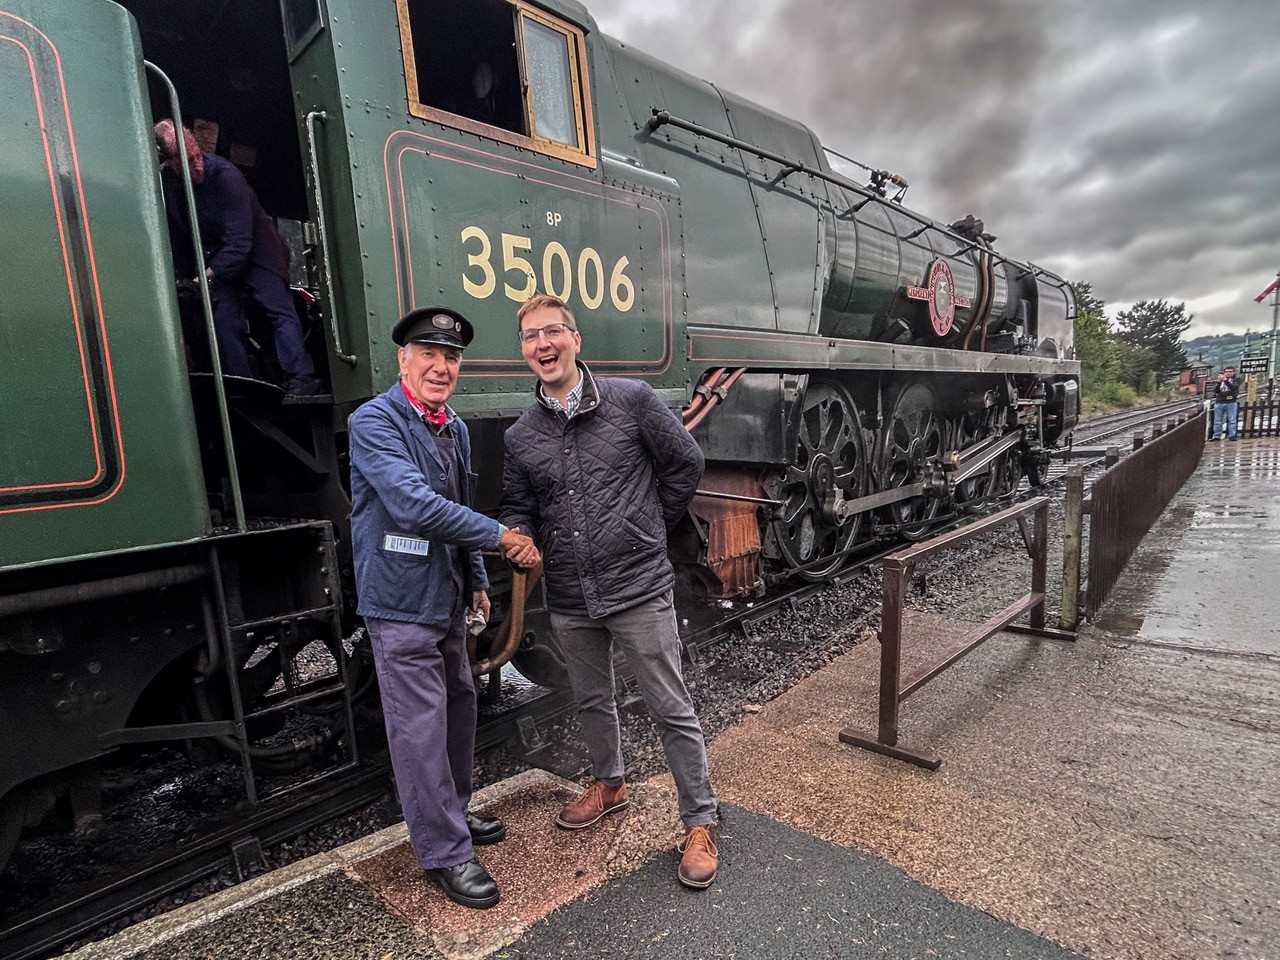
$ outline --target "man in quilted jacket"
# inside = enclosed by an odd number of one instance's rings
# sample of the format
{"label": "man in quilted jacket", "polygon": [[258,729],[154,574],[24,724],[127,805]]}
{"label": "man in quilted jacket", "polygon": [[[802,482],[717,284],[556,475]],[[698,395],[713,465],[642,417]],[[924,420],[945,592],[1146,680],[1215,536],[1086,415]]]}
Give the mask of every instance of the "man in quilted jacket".
{"label": "man in quilted jacket", "polygon": [[584,829],[629,805],[614,688],[612,649],[615,642],[624,650],[661,737],[677,787],[685,835],[678,878],[686,886],[705,889],[715,878],[718,856],[712,833],[718,807],[710,784],[703,733],[682,675],[682,649],[673,601],[674,572],[667,554],[667,532],[681,520],[701,478],[705,459],[675,413],[643,382],[620,378],[598,379],[577,358],[583,340],[571,312],[560,299],[539,294],[522,305],[516,319],[522,354],[538,379],[535,404],[506,432],[502,524],[533,536],[542,552],[551,623],[568,668],[595,777],[584,793],[561,810],[555,822],[564,829]]}

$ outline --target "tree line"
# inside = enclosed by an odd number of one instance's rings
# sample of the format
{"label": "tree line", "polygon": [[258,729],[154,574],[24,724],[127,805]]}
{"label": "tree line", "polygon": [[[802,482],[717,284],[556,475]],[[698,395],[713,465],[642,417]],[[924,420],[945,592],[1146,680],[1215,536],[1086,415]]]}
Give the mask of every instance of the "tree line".
{"label": "tree line", "polygon": [[1090,282],[1073,283],[1077,304],[1075,336],[1076,353],[1082,364],[1082,387],[1084,399],[1092,404],[1129,405],[1141,395],[1154,393],[1162,382],[1188,365],[1182,340],[1194,317],[1181,302],[1176,304],[1163,300],[1143,300],[1117,315],[1114,328],[1105,315],[1105,302],[1093,293]]}

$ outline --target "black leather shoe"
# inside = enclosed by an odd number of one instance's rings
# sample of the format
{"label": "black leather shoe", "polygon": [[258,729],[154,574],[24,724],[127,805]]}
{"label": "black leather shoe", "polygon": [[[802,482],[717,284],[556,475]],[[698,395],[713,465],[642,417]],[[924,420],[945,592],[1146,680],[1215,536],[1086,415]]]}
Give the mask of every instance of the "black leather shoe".
{"label": "black leather shoe", "polygon": [[497,904],[500,899],[499,887],[482,864],[473,859],[469,862],[456,866],[426,870],[427,874],[437,883],[451,900],[464,906],[481,909],[487,909]]}
{"label": "black leather shoe", "polygon": [[468,813],[466,819],[473,844],[478,845],[494,844],[503,840],[506,836],[505,824],[500,819],[482,817]]}

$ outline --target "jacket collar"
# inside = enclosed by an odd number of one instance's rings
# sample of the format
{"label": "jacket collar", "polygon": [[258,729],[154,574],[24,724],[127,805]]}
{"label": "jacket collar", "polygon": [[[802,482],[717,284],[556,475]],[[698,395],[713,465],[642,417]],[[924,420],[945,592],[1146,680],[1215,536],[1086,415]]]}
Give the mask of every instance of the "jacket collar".
{"label": "jacket collar", "polygon": [[[416,409],[408,401],[398,380],[383,394],[409,424],[412,437],[428,454],[437,465],[444,467],[438,448]],[[447,415],[446,425],[452,427],[457,418],[456,412],[447,403],[445,407]]]}
{"label": "jacket collar", "polygon": [[[597,384],[592,373],[584,363],[578,362],[577,366],[582,375],[582,396],[574,416],[594,411],[599,406],[600,398]],[[534,389],[535,400],[538,407],[554,416],[554,412],[543,399],[540,381],[535,380]]]}

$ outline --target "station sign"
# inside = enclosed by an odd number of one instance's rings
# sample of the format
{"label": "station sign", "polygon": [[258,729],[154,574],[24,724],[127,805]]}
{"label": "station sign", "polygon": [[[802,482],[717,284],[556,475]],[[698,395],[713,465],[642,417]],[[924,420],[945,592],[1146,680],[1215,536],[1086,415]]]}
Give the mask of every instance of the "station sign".
{"label": "station sign", "polygon": [[1238,371],[1241,375],[1257,374],[1267,374],[1269,367],[1269,358],[1265,355],[1254,355],[1250,356],[1243,356],[1239,362]]}

